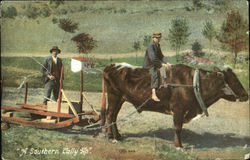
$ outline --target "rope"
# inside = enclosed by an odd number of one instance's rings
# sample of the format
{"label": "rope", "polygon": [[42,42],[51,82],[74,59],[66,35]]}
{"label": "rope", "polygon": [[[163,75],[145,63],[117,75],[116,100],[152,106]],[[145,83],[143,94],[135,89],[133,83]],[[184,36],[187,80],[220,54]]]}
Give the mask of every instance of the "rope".
{"label": "rope", "polygon": [[88,100],[85,94],[83,93],[85,92],[82,93],[83,97],[87,103],[91,108],[93,111],[97,113],[97,111],[93,108],[96,107],[97,109],[97,106],[93,106]]}
{"label": "rope", "polygon": [[89,131],[101,129],[107,129],[107,128],[112,126],[113,125],[118,123],[119,122],[124,121],[129,117],[138,112],[138,110],[139,110],[152,98],[150,97],[144,101],[137,109],[126,116],[120,119],[115,122],[113,122],[110,124],[103,126],[101,126],[93,128],[88,128],[91,127],[96,126],[101,124],[95,123],[97,124],[91,124],[82,128],[81,130],[84,131],[82,130],[87,131]]}

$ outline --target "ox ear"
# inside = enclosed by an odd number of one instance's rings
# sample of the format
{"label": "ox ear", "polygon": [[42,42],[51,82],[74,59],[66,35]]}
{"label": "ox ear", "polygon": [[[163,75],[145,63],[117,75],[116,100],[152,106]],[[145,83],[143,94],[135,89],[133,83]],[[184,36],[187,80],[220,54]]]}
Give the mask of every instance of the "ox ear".
{"label": "ox ear", "polygon": [[220,72],[221,71],[218,67],[214,67],[214,71],[216,72]]}

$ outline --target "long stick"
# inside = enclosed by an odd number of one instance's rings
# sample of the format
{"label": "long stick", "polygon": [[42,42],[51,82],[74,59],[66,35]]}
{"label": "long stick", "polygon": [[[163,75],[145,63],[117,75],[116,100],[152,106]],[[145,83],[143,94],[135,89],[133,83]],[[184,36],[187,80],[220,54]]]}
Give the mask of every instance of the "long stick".
{"label": "long stick", "polygon": [[48,69],[42,64],[38,61],[32,57],[29,57],[32,59],[38,64],[42,66],[50,75],[52,75]]}
{"label": "long stick", "polygon": [[62,94],[68,103],[73,113],[77,118],[78,116],[78,115],[74,107],[66,95],[63,89],[61,89]]}
{"label": "long stick", "polygon": [[59,113],[60,112],[61,104],[61,94],[62,84],[63,70],[63,66],[62,64],[61,71],[60,80],[60,84],[58,96],[58,108],[57,112]]}

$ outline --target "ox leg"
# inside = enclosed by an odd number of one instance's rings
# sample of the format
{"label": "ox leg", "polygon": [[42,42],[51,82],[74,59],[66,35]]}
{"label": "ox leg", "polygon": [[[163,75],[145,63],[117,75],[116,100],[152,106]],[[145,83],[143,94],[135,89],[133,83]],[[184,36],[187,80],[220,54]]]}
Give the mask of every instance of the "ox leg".
{"label": "ox leg", "polygon": [[174,119],[175,133],[174,140],[176,148],[177,147],[183,147],[182,145],[181,138],[181,134],[183,123],[183,114],[179,113],[175,113],[173,119],[174,117],[173,121]]}
{"label": "ox leg", "polygon": [[113,120],[112,121],[116,124],[112,125],[112,127],[113,135],[115,139],[120,140],[122,137],[118,130],[116,122],[117,121],[117,117],[122,105],[124,102],[124,100],[119,100],[121,101],[117,104],[116,109],[113,116]]}
{"label": "ox leg", "polygon": [[107,118],[107,122],[109,126],[107,130],[108,134],[108,138],[111,139],[115,138],[114,137],[113,131],[115,131],[116,130],[114,125],[110,125],[114,122],[114,119],[116,119],[117,114],[115,114],[115,113],[117,109],[118,108],[116,107],[121,108],[121,96],[116,95],[112,93],[109,93],[108,96],[108,103]]}

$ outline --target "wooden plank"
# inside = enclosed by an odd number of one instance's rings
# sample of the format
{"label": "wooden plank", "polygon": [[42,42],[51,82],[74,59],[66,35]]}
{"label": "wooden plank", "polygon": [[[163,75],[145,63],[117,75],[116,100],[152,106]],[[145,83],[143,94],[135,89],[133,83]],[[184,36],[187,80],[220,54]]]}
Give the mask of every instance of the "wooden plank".
{"label": "wooden plank", "polygon": [[17,103],[15,104],[21,107],[31,109],[38,110],[47,111],[47,107],[45,106],[37,105],[33,105],[21,103]]}
{"label": "wooden plank", "polygon": [[46,123],[31,121],[26,120],[21,118],[11,117],[2,117],[2,121],[10,123],[18,124],[32,127],[46,129],[54,129],[67,127],[74,124],[75,123],[79,122],[79,119],[77,117],[63,121],[62,121],[58,123],[52,124],[54,123]]}
{"label": "wooden plank", "polygon": [[1,109],[5,109],[10,110],[20,111],[32,113],[40,115],[51,116],[60,117],[69,118],[73,118],[74,116],[75,115],[64,113],[48,112],[43,111],[39,110],[27,109],[19,108],[7,106],[1,106]]}
{"label": "wooden plank", "polygon": [[76,118],[77,116],[78,118],[78,115],[74,107],[66,95],[63,89],[61,89],[61,91],[64,97],[68,103],[72,111]]}

